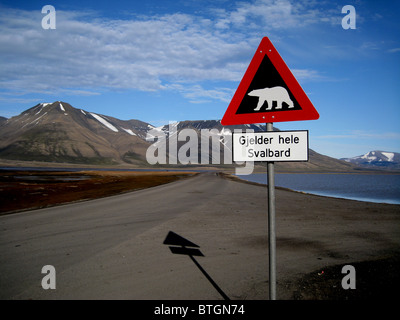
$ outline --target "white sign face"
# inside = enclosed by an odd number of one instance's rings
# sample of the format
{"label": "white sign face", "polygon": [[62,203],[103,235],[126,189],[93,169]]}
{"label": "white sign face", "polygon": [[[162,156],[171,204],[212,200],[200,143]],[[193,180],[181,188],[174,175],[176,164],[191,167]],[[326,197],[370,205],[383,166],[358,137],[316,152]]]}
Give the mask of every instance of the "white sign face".
{"label": "white sign face", "polygon": [[293,161],[308,161],[308,130],[303,131],[285,131],[250,133],[233,133],[233,161],[268,161],[272,162]]}

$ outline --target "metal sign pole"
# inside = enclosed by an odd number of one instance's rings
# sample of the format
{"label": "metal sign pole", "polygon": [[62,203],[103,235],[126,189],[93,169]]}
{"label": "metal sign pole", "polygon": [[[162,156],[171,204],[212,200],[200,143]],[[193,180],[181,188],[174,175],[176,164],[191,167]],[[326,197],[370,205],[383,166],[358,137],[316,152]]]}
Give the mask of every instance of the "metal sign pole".
{"label": "metal sign pole", "polygon": [[[269,296],[270,300],[276,300],[276,244],[275,237],[276,239],[275,230],[275,195],[274,162],[268,162],[267,165],[268,192],[268,222],[269,244]],[[267,123],[266,126],[267,132],[273,132],[273,123]]]}

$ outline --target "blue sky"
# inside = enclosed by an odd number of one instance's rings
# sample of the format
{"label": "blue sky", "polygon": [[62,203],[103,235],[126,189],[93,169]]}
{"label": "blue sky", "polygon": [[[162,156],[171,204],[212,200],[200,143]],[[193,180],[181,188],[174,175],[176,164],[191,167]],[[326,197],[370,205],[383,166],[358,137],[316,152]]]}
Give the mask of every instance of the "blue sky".
{"label": "blue sky", "polygon": [[[320,114],[320,120],[278,123],[274,125],[282,130],[306,129],[310,131],[310,145],[315,151],[338,158],[355,156],[374,150],[400,152],[400,46],[399,1],[356,1],[270,0],[238,1],[227,0],[91,1],[0,1],[0,115],[9,118],[41,102],[65,101],[78,108],[123,119],[138,119],[156,125],[166,124],[170,121],[221,119],[262,37],[268,36],[301,85]],[[46,3],[54,6],[56,13],[56,30],[43,30],[41,9]],[[356,11],[356,29],[343,29],[341,23],[346,14],[341,13],[343,5],[353,5]]]}

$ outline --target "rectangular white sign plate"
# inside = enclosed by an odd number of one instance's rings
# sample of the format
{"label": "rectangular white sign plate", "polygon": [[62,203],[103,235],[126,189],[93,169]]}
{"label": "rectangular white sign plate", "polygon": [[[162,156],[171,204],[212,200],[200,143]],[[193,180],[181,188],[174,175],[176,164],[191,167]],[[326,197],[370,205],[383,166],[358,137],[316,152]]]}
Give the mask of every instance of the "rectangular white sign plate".
{"label": "rectangular white sign plate", "polygon": [[308,138],[308,130],[301,131],[281,131],[245,133],[233,133],[233,161],[266,161],[275,162],[308,161],[308,151],[309,147]]}

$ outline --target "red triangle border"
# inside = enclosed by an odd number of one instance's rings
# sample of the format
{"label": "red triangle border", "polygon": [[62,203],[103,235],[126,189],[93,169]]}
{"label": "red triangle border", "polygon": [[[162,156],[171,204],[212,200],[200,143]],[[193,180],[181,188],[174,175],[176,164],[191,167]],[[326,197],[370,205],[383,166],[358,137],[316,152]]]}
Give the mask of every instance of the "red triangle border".
{"label": "red triangle border", "polygon": [[[261,42],[249,65],[221,121],[221,125],[236,125],[241,124],[264,123],[309,120],[315,120],[319,118],[318,113],[300,85],[295,78],[271,42],[268,37],[264,37]],[[260,112],[241,114],[236,113],[265,55],[266,54],[280,75],[291,92],[295,97],[302,109],[298,110]]]}

